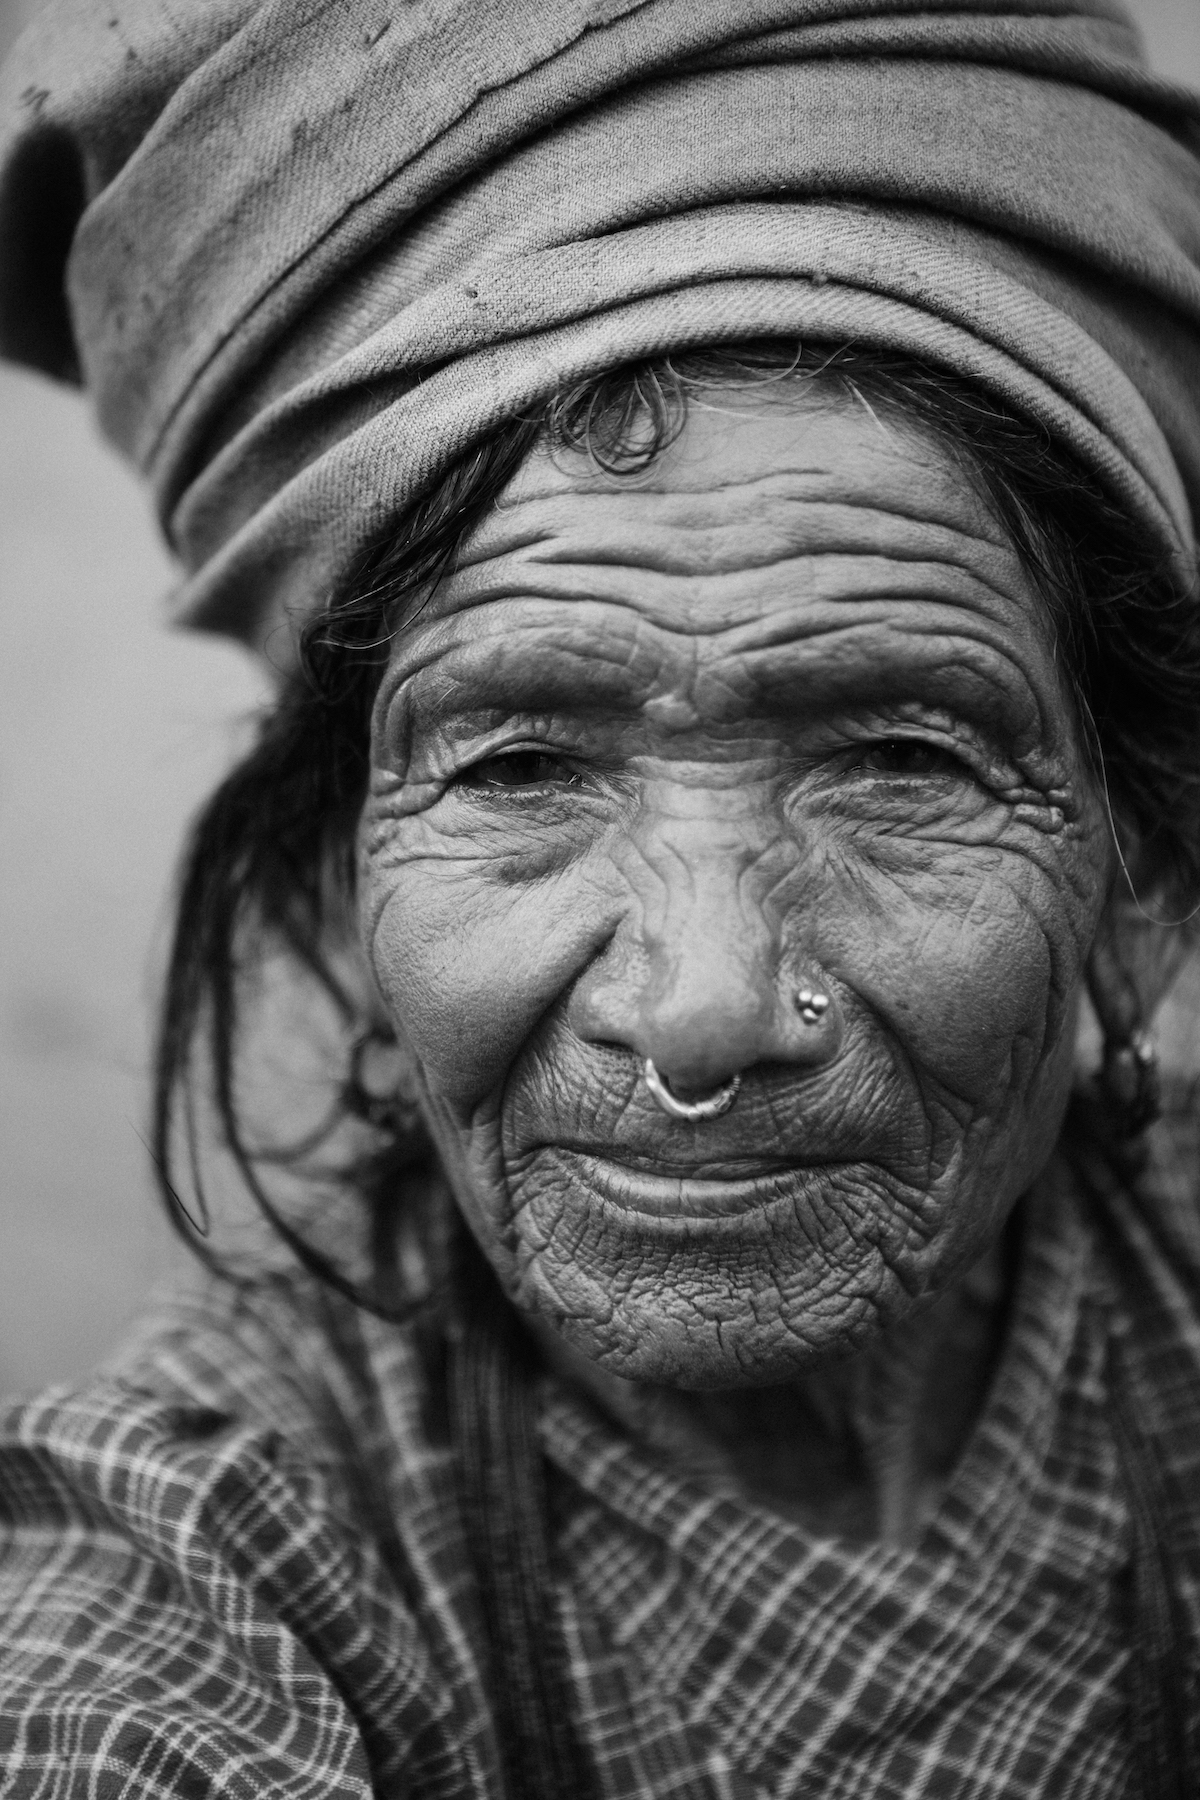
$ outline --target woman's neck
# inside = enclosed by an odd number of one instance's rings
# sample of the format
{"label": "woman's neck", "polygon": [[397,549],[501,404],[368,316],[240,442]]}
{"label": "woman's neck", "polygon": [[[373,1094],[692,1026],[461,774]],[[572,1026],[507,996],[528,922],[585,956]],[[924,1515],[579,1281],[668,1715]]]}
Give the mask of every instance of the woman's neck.
{"label": "woman's neck", "polygon": [[621,1425],[684,1472],[714,1487],[760,1502],[817,1530],[856,1539],[913,1542],[935,1508],[984,1402],[999,1350],[1010,1283],[1006,1249],[999,1243],[931,1306],[850,1356],[818,1366],[786,1386],[701,1393],[637,1384],[603,1373],[543,1330],[537,1333],[553,1368],[590,1392]]}

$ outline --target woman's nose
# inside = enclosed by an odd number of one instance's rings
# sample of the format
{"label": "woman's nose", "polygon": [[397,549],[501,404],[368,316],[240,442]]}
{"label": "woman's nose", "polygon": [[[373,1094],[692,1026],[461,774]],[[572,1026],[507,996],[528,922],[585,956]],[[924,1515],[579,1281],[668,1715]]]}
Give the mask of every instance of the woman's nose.
{"label": "woman's nose", "polygon": [[843,1022],[838,999],[815,965],[785,951],[785,919],[764,898],[757,902],[739,860],[705,858],[700,868],[683,869],[663,903],[643,909],[638,921],[629,920],[576,986],[568,1009],[571,1026],[585,1040],[623,1045],[643,1060],[650,1057],[676,1093],[707,1091],[758,1063],[817,1066],[832,1059],[842,1044]]}

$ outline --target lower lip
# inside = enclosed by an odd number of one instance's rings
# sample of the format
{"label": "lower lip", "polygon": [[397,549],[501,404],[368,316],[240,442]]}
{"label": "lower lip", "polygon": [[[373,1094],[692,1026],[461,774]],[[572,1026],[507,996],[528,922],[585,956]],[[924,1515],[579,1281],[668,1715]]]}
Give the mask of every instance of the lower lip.
{"label": "lower lip", "polygon": [[559,1153],[562,1162],[575,1165],[581,1185],[626,1211],[662,1218],[715,1218],[735,1216],[770,1206],[777,1201],[793,1199],[805,1172],[797,1167],[738,1180],[665,1177],[655,1176],[600,1157],[575,1152]]}

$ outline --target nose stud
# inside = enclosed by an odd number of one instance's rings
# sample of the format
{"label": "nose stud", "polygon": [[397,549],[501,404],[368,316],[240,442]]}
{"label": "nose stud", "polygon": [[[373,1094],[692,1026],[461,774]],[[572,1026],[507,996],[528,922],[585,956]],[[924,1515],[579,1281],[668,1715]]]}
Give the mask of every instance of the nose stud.
{"label": "nose stud", "polygon": [[796,994],[796,1002],[803,1022],[807,1025],[813,1026],[819,1023],[830,1006],[830,1000],[827,994],[804,987]]}
{"label": "nose stud", "polygon": [[736,1074],[725,1084],[711,1094],[693,1102],[684,1102],[671,1092],[665,1077],[660,1073],[652,1059],[647,1058],[643,1070],[645,1085],[661,1109],[671,1117],[693,1123],[707,1122],[720,1117],[732,1107],[741,1085],[741,1074]]}

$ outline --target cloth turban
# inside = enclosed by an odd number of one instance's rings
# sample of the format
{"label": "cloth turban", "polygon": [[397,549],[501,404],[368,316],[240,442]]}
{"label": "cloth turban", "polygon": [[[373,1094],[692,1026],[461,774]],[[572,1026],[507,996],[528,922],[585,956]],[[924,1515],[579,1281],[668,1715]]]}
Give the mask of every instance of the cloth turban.
{"label": "cloth turban", "polygon": [[1192,583],[1200,458],[1200,102],[1145,71],[1134,32],[1113,0],[204,0],[50,0],[10,66],[0,201],[0,327],[7,353],[86,384],[106,433],[146,474],[181,565],[180,615],[286,654],[279,631],[328,599],[358,553],[472,443],[576,377],[667,349],[771,335],[891,347],[976,380],[1066,442]]}

